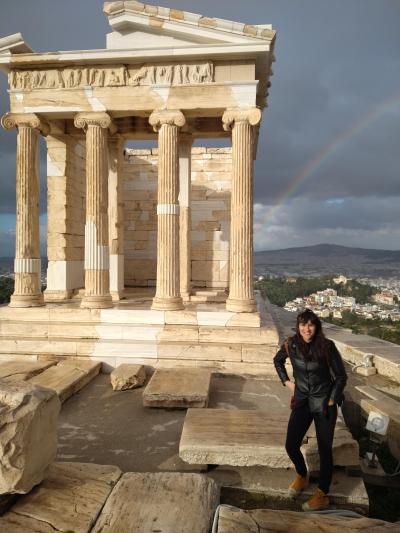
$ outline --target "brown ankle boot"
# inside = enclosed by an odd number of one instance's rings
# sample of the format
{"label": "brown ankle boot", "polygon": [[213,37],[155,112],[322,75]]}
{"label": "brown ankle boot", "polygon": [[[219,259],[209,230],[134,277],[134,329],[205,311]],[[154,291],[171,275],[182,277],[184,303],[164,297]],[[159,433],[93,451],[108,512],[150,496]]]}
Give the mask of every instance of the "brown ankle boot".
{"label": "brown ankle boot", "polygon": [[307,502],[302,505],[303,511],[314,511],[326,509],[329,507],[329,499],[327,495],[321,489],[317,488],[315,492],[311,498]]}
{"label": "brown ankle boot", "polygon": [[303,477],[298,474],[297,473],[295,480],[289,485],[288,492],[289,496],[294,497],[298,495],[304,489],[309,485],[309,477],[307,473],[307,475]]}

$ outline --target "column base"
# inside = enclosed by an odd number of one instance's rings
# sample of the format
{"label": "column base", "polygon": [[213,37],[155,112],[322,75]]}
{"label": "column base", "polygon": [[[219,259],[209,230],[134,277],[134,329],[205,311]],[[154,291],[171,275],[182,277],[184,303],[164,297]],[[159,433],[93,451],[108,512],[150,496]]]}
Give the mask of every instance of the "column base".
{"label": "column base", "polygon": [[111,308],[113,307],[112,299],[110,294],[108,295],[86,295],[82,298],[81,305],[82,308],[96,309]]}
{"label": "column base", "polygon": [[53,301],[68,300],[72,298],[73,294],[73,290],[45,290],[44,293],[44,298],[45,302],[49,301]]}
{"label": "column base", "polygon": [[255,312],[257,309],[256,301],[253,299],[234,299],[229,297],[226,301],[226,310],[234,312],[241,312],[248,313]]}
{"label": "column base", "polygon": [[43,293],[33,295],[17,295],[13,294],[10,299],[9,307],[18,308],[39,307],[45,305]]}
{"label": "column base", "polygon": [[110,291],[111,297],[113,302],[115,301],[119,301],[125,298],[124,290],[121,290],[117,291]]}
{"label": "column base", "polygon": [[181,297],[172,297],[168,298],[168,297],[164,298],[154,297],[152,303],[151,309],[158,310],[164,310],[168,311],[175,310],[180,310],[184,309],[183,301]]}

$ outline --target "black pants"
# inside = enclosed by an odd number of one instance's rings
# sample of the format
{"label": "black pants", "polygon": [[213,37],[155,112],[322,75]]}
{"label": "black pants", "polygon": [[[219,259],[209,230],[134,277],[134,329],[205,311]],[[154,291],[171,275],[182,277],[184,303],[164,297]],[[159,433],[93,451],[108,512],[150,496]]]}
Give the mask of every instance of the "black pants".
{"label": "black pants", "polygon": [[292,409],[291,415],[289,419],[286,442],[286,450],[295,467],[297,473],[302,476],[307,475],[307,469],[304,458],[300,450],[303,439],[313,420],[315,424],[320,462],[320,475],[318,487],[326,494],[329,492],[333,469],[333,460],[332,447],[334,432],[337,416],[337,405],[328,406],[328,414],[320,413],[311,413],[308,404]]}

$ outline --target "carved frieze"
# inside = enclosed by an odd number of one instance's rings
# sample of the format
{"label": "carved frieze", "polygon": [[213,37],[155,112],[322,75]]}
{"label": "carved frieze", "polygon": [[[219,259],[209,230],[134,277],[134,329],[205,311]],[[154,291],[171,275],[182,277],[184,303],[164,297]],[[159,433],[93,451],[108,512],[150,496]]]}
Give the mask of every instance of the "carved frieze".
{"label": "carved frieze", "polygon": [[12,70],[9,75],[9,83],[10,89],[19,90],[46,89],[62,89],[92,87],[147,86],[158,84],[169,85],[179,85],[214,82],[214,66],[212,62],[206,61],[198,63],[151,65],[143,65],[139,67],[121,65],[117,66],[76,67],[57,69],[23,70]]}

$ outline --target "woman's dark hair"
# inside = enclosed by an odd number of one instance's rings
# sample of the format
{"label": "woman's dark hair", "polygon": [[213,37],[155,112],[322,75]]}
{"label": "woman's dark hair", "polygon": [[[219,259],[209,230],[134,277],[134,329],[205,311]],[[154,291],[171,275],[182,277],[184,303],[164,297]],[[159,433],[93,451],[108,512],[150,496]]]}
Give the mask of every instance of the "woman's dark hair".
{"label": "woman's dark hair", "polygon": [[[296,338],[303,353],[310,353],[311,358],[325,359],[329,364],[329,357],[330,353],[329,346],[329,342],[326,338],[322,330],[322,324],[320,319],[314,312],[309,309],[306,309],[297,316],[296,327]],[[311,341],[311,344],[308,348],[300,333],[299,324],[306,324],[310,322],[317,327],[315,333]]]}

